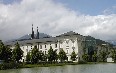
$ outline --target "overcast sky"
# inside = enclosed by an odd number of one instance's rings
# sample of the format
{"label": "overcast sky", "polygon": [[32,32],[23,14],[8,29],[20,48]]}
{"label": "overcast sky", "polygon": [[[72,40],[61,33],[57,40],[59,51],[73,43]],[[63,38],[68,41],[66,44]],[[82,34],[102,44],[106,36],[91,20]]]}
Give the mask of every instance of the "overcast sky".
{"label": "overcast sky", "polygon": [[34,29],[36,32],[36,28],[38,25],[39,30],[41,33],[45,33],[53,36],[57,35],[70,31],[74,31],[80,34],[85,35],[90,35],[96,38],[98,38],[104,40],[116,40],[116,1],[114,0],[0,0],[0,39],[4,41],[12,39],[15,39],[27,34],[31,33],[31,25],[34,24]]}

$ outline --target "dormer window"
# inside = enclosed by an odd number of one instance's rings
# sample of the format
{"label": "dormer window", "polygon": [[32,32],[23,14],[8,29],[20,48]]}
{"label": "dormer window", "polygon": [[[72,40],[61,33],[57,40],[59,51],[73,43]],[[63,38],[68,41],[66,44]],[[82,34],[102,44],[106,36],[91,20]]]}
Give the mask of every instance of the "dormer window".
{"label": "dormer window", "polygon": [[66,41],[67,45],[69,42],[69,40],[67,38]]}
{"label": "dormer window", "polygon": [[57,44],[55,44],[55,48],[57,48]]}

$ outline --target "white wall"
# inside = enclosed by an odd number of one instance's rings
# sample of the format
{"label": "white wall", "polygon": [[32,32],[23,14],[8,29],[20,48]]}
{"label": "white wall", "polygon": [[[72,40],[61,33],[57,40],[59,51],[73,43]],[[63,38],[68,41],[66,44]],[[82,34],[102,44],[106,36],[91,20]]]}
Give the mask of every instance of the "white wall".
{"label": "white wall", "polygon": [[[63,49],[66,53],[68,57],[68,61],[71,61],[70,56],[73,51],[74,48],[74,50],[77,55],[77,56],[78,57],[81,55],[83,54],[79,54],[80,52],[81,50],[82,52],[81,39],[79,43],[78,39],[81,37],[65,37],[63,38],[57,38],[58,42],[53,42],[39,43],[39,50],[45,53],[45,51],[47,55],[49,48],[50,50],[50,47],[51,45],[53,50],[57,49],[57,53],[59,53],[59,51],[62,47]],[[30,44],[20,45],[21,49],[24,51],[23,58],[22,59],[26,60],[27,51],[28,52],[30,52],[34,47],[36,45],[38,49],[38,43],[32,43],[32,45]],[[57,44],[57,47],[55,47],[55,44]],[[42,45],[42,50],[41,48]],[[46,48],[45,46],[46,44]],[[77,59],[78,62],[78,58]]]}

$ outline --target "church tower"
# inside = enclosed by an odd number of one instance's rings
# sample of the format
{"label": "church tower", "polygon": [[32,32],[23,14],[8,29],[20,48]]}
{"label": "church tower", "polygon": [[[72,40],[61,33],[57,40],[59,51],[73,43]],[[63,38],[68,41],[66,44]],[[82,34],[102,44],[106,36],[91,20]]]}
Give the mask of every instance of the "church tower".
{"label": "church tower", "polygon": [[31,39],[34,39],[34,34],[33,27],[33,23],[32,26],[32,30]]}
{"label": "church tower", "polygon": [[38,26],[37,29],[36,39],[39,39],[39,37]]}

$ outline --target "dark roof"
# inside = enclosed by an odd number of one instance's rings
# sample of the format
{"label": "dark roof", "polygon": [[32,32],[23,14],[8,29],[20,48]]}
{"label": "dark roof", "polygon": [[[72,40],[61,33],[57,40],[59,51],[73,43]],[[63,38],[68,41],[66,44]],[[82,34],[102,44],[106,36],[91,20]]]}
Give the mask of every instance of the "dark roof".
{"label": "dark roof", "polygon": [[27,44],[40,43],[55,42],[57,42],[57,39],[56,39],[52,37],[53,38],[48,38],[36,39],[27,40],[19,41],[9,42],[5,43],[5,45],[15,45],[16,42],[17,42],[21,45]]}
{"label": "dark roof", "polygon": [[[31,39],[31,34],[26,34],[28,35],[25,35],[18,39],[16,40],[27,40]],[[53,37],[49,35],[44,33],[39,33],[39,38],[46,38]],[[36,34],[34,34],[34,37],[36,37]]]}
{"label": "dark roof", "polygon": [[69,31],[69,32],[62,34],[58,36],[55,37],[61,37],[70,36],[79,35],[81,35],[72,31]]}

